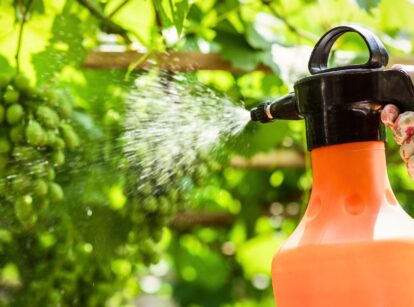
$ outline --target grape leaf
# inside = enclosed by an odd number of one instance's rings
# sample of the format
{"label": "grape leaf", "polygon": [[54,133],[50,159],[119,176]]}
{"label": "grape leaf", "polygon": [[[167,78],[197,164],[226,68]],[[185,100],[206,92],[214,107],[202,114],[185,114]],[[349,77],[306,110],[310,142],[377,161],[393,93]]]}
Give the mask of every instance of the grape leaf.
{"label": "grape leaf", "polygon": [[174,16],[174,23],[177,30],[178,35],[180,36],[182,31],[184,22],[186,17],[189,10],[189,5],[188,0],[183,0],[176,5],[176,10]]}
{"label": "grape leaf", "polygon": [[70,11],[73,9],[74,3],[67,2],[60,14],[55,15],[52,27],[50,31],[52,35],[46,48],[41,52],[32,55],[32,63],[36,69],[37,81],[41,83],[47,83],[52,79],[57,71],[61,71],[64,66],[69,64],[78,65],[82,63],[85,52],[82,42],[83,38],[84,30],[82,21],[77,14],[74,14]]}
{"label": "grape leaf", "polygon": [[8,60],[4,56],[0,55],[0,71],[3,73],[8,74],[12,74],[14,70],[12,66],[10,64]]}
{"label": "grape leaf", "polygon": [[357,0],[357,5],[363,9],[368,12],[373,8],[377,6],[381,1],[382,0]]}
{"label": "grape leaf", "polygon": [[261,62],[262,58],[262,53],[258,50],[256,50],[250,46],[242,35],[237,35],[224,32],[217,32],[215,40],[217,42],[221,45],[221,55],[226,59],[230,61],[234,67],[239,68],[243,70],[252,70]]}
{"label": "grape leaf", "polygon": [[215,27],[216,33],[215,42],[219,43],[221,47],[221,54],[225,59],[229,60],[234,67],[244,70],[251,70],[255,68],[261,61],[262,56],[261,51],[254,48],[247,42],[243,34],[239,34],[232,24],[226,20],[221,22]]}
{"label": "grape leaf", "polygon": [[261,53],[261,58],[260,56],[262,63],[271,68],[274,73],[278,75],[280,74],[280,70],[278,65],[277,64],[273,59],[272,55],[271,50],[266,50]]}
{"label": "grape leaf", "polygon": [[163,27],[166,28],[167,28],[173,25],[173,23],[172,21],[165,10],[162,3],[164,1],[160,0],[155,0],[153,1],[155,9],[158,13],[159,17]]}
{"label": "grape leaf", "polygon": [[198,5],[194,4],[192,5],[191,5],[188,11],[187,15],[187,19],[195,21],[199,23],[202,21],[203,17],[203,12]]}
{"label": "grape leaf", "polygon": [[263,36],[258,33],[253,24],[248,24],[246,28],[246,38],[250,45],[254,47],[254,48],[265,49],[270,49],[271,47],[271,42],[267,41]]}

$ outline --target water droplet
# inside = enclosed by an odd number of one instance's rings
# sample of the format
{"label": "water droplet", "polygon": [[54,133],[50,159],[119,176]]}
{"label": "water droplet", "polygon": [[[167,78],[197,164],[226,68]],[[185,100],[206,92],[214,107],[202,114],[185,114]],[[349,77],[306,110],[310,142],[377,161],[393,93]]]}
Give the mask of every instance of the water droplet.
{"label": "water droplet", "polygon": [[161,283],[160,279],[156,277],[151,275],[147,275],[142,278],[140,284],[142,290],[147,293],[151,293],[150,294],[158,292],[161,287]]}
{"label": "water droplet", "polygon": [[270,283],[270,279],[267,275],[263,274],[256,274],[252,279],[252,283],[255,288],[261,290],[263,290],[269,287]]}
{"label": "water droplet", "polygon": [[93,212],[89,207],[87,209],[86,207],[86,212],[87,216],[90,216],[88,217],[92,216]]}

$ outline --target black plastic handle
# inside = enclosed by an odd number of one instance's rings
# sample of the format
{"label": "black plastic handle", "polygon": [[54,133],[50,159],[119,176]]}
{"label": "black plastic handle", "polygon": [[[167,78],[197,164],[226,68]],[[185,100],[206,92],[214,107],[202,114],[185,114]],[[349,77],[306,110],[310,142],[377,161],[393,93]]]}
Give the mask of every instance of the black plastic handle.
{"label": "black plastic handle", "polygon": [[[308,64],[309,70],[311,74],[316,74],[324,72],[358,68],[378,68],[385,67],[388,62],[388,54],[382,42],[371,32],[359,26],[340,26],[330,30],[318,41],[313,50]],[[368,62],[364,64],[359,64],[328,68],[328,61],[331,48],[339,37],[348,32],[354,32],[360,35],[366,43],[370,53]]]}

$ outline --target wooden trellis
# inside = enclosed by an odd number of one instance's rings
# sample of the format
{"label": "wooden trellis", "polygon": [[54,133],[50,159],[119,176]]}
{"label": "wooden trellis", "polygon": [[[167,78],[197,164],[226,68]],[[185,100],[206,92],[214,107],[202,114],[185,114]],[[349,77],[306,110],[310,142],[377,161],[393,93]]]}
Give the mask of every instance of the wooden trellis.
{"label": "wooden trellis", "polygon": [[[244,71],[232,66],[230,62],[222,58],[219,53],[184,52],[156,53],[153,58],[157,59],[158,64],[161,69],[166,70],[180,72],[187,72],[199,70],[222,70],[234,73],[240,73]],[[126,69],[133,63],[140,62],[136,65],[136,69],[148,69],[155,65],[154,64],[153,60],[146,58],[146,54],[133,51],[117,52],[112,52],[92,51],[87,55],[84,66],[88,68],[103,69]],[[255,70],[267,72],[271,72],[270,68],[264,65],[260,65]]]}
{"label": "wooden trellis", "polygon": [[[233,67],[229,61],[225,59],[218,53],[203,53],[194,51],[184,52],[179,51],[175,52],[158,53],[154,55],[158,62],[159,67],[166,70],[184,72],[200,70],[222,70],[234,73],[239,73],[244,72],[243,70]],[[143,59],[136,67],[138,69],[147,69],[153,66],[154,62],[145,57],[146,54],[133,51],[117,52],[93,51],[87,54],[84,66],[88,68],[103,69],[127,69],[131,64]],[[389,66],[396,64],[414,65],[414,56],[391,56],[389,62]],[[254,71],[272,72],[270,68],[264,65],[259,65]]]}

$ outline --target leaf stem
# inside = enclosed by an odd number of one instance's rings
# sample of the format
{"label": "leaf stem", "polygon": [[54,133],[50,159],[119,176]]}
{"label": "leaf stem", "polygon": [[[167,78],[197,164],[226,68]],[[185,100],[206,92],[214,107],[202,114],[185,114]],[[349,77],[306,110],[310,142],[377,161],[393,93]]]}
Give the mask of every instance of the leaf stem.
{"label": "leaf stem", "polygon": [[125,0],[117,6],[108,16],[108,18],[111,18],[121,10],[129,1],[130,0]]}
{"label": "leaf stem", "polygon": [[28,19],[28,14],[33,1],[34,0],[28,0],[27,5],[25,6],[23,5],[22,0],[19,0],[18,3],[19,8],[21,12],[22,18],[22,22],[21,20],[19,31],[17,45],[15,56],[16,66],[16,72],[19,73],[20,71],[20,55],[22,44],[24,30],[24,26]]}

